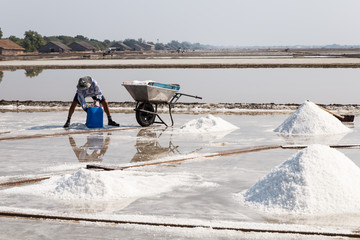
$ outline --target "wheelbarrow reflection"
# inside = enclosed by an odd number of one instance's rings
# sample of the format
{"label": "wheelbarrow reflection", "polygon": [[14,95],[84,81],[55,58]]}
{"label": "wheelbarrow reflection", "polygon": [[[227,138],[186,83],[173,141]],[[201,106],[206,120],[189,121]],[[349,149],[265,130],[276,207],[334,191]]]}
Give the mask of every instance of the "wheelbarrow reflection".
{"label": "wheelbarrow reflection", "polygon": [[69,136],[69,141],[72,148],[75,154],[79,161],[80,162],[101,162],[103,157],[107,150],[110,142],[110,138],[108,135],[104,140],[104,138],[103,134],[92,134],[88,136],[87,137],[87,142],[82,146],[78,147],[76,144],[75,139],[71,136]]}
{"label": "wheelbarrow reflection", "polygon": [[179,154],[181,153],[177,150],[178,146],[174,146],[170,139],[167,147],[162,147],[159,142],[159,140],[161,133],[158,135],[154,130],[148,129],[142,129],[137,133],[136,143],[135,148],[136,146],[136,153],[132,158],[131,162],[138,162],[155,160],[161,158],[167,157],[173,155]]}

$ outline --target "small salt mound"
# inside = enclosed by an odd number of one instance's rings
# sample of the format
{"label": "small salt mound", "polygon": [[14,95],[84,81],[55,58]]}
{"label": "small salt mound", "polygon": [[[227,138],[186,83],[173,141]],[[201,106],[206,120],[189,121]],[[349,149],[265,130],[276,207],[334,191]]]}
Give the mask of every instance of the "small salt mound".
{"label": "small salt mound", "polygon": [[152,80],[146,80],[144,81],[134,80],[130,83],[133,85],[147,85],[152,82],[155,82]]}
{"label": "small salt mound", "polygon": [[238,127],[226,121],[219,117],[216,117],[210,114],[208,116],[202,117],[198,119],[194,119],[181,126],[179,130],[180,132],[199,133],[213,132],[226,131],[238,129]]}
{"label": "small salt mound", "polygon": [[115,199],[141,197],[154,195],[169,191],[170,191],[175,187],[189,185],[194,181],[194,176],[185,174],[170,174],[140,173],[128,171],[121,172],[117,171],[109,172],[98,172],[82,169],[71,175],[67,175],[59,179],[50,194],[51,195],[63,199],[104,200],[113,200]]}
{"label": "small salt mound", "polygon": [[320,108],[315,104],[309,101],[306,101],[291,115],[278,127],[273,131],[276,132],[288,134],[311,135],[316,135],[335,134],[346,133],[351,131],[349,128],[342,124],[340,120],[339,120],[329,113],[325,111]]}
{"label": "small salt mound", "polygon": [[58,184],[53,194],[67,198],[72,195],[77,195],[81,198],[89,198],[105,196],[109,190],[104,182],[101,178],[100,174],[96,172],[82,169],[71,175],[65,176],[58,181]]}
{"label": "small salt mound", "polygon": [[311,145],[305,149],[298,152],[282,164],[276,167],[268,174],[245,192],[242,195],[245,204],[252,206],[261,210],[273,213],[291,213],[309,215],[322,215],[346,213],[351,213],[360,211],[360,168],[355,165],[350,159],[340,152],[327,146],[321,145]]}

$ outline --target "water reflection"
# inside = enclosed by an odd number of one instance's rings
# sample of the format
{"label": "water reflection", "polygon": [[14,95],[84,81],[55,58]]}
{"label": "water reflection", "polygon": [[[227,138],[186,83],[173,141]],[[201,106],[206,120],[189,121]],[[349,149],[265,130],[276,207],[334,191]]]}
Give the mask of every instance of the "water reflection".
{"label": "water reflection", "polygon": [[70,212],[74,212],[84,214],[105,213],[112,214],[125,208],[138,199],[139,198],[131,197],[125,197],[115,201],[73,201],[71,202],[67,201],[63,201],[64,207]]}
{"label": "water reflection", "polygon": [[0,84],[2,82],[4,74],[3,71],[0,71]]}
{"label": "water reflection", "polygon": [[176,149],[180,146],[175,146],[170,139],[167,147],[162,147],[159,142],[159,139],[162,134],[161,132],[158,136],[154,130],[150,129],[142,129],[137,133],[136,144],[135,146],[137,151],[130,162],[138,162],[154,160],[165,157],[173,155],[180,154],[180,152]]}
{"label": "water reflection", "polygon": [[[336,103],[341,104],[355,104],[359,103],[357,90],[360,86],[358,79],[360,69],[298,69],[252,69],[248,69],[56,69],[44,69],[41,74],[29,81],[23,70],[11,71],[6,71],[0,89],[1,99],[10,100],[57,101],[68,101],[72,94],[70,90],[74,88],[74,80],[85,75],[93,76],[101,85],[102,90],[106,93],[106,97],[112,101],[122,102],[131,100],[131,97],[121,85],[122,81],[143,80],[153,80],[164,83],[176,83],[180,84],[182,91],[192,95],[202,96],[205,103],[301,103],[307,99],[324,104]],[[28,76],[39,74],[41,69],[31,71]],[[192,98],[185,98],[180,101],[193,102]],[[33,88],[34,83],[42,88]],[[118,80],[121,75],[121,81]]]}
{"label": "water reflection", "polygon": [[286,214],[270,214],[261,213],[262,216],[267,222],[275,224],[289,224],[312,225],[317,225],[329,227],[331,226],[336,227],[347,227],[345,228],[354,227],[358,227],[358,223],[360,219],[360,215],[356,213],[339,214],[317,215],[308,215],[299,216],[299,214],[290,214],[292,213]]}
{"label": "water reflection", "polygon": [[343,134],[323,135],[293,135],[277,134],[282,138],[283,138],[287,145],[303,145],[318,144],[331,145],[335,145],[339,143],[348,133],[343,133]]}
{"label": "water reflection", "polygon": [[37,68],[33,68],[35,69],[25,69],[25,76],[31,78],[38,76],[41,72],[42,74],[43,69]]}
{"label": "water reflection", "polygon": [[[110,138],[108,135],[105,139],[102,133],[98,133],[96,134],[91,134],[87,136],[87,140],[85,144],[79,147],[77,145],[75,139],[71,136],[69,136],[69,141],[72,148],[75,154],[79,161],[80,162],[101,162],[103,159],[103,157],[108,149],[108,147],[110,142]],[[107,134],[110,135],[110,133]],[[89,151],[90,153],[87,152]]]}

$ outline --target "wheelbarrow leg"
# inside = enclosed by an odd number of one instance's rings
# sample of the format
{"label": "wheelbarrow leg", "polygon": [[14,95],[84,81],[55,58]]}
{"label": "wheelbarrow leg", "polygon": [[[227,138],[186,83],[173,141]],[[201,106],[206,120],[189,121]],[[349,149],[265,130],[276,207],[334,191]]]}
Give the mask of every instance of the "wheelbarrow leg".
{"label": "wheelbarrow leg", "polygon": [[155,104],[155,111],[156,117],[161,121],[159,122],[155,122],[158,123],[163,124],[167,127],[169,126],[164,122],[166,121],[163,121],[161,117],[160,117],[158,113],[157,115],[157,110],[158,104]]}
{"label": "wheelbarrow leg", "polygon": [[160,123],[165,125],[167,128],[168,126],[161,118],[157,113],[156,115],[160,121],[161,122],[157,122],[155,123]]}
{"label": "wheelbarrow leg", "polygon": [[169,108],[169,113],[171,121],[171,126],[175,125],[174,124],[173,117],[172,118],[172,113],[171,109],[172,111],[171,104],[171,103],[168,104]]}
{"label": "wheelbarrow leg", "polygon": [[[169,113],[171,121],[171,128],[174,124],[174,123],[171,110],[172,110],[171,105],[171,103],[168,103],[169,111]],[[169,126],[162,120],[160,116],[156,113],[156,115],[161,122],[156,122],[159,123],[163,124],[167,127]],[[157,110],[157,106],[156,104],[156,108]],[[157,112],[156,110],[155,112]]]}

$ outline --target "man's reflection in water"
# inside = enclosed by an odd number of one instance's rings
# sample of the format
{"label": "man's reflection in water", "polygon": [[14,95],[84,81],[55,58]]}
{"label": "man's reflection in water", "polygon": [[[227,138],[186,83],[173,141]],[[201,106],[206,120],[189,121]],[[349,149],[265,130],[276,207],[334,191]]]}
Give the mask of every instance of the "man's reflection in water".
{"label": "man's reflection in water", "polygon": [[[104,138],[103,134],[92,134],[87,137],[87,141],[83,146],[77,147],[76,143],[73,137],[69,136],[69,141],[76,156],[80,162],[99,162],[103,160],[102,158],[106,152],[110,141],[110,137],[108,135],[104,140]],[[91,153],[88,153],[88,149],[89,151]]]}
{"label": "man's reflection in water", "polygon": [[174,146],[170,139],[168,147],[161,147],[158,141],[161,135],[157,136],[156,132],[150,129],[142,129],[137,133],[136,144],[135,146],[137,151],[133,158],[132,158],[131,162],[137,162],[154,160],[172,155],[179,154],[179,151],[177,150],[178,146]]}

